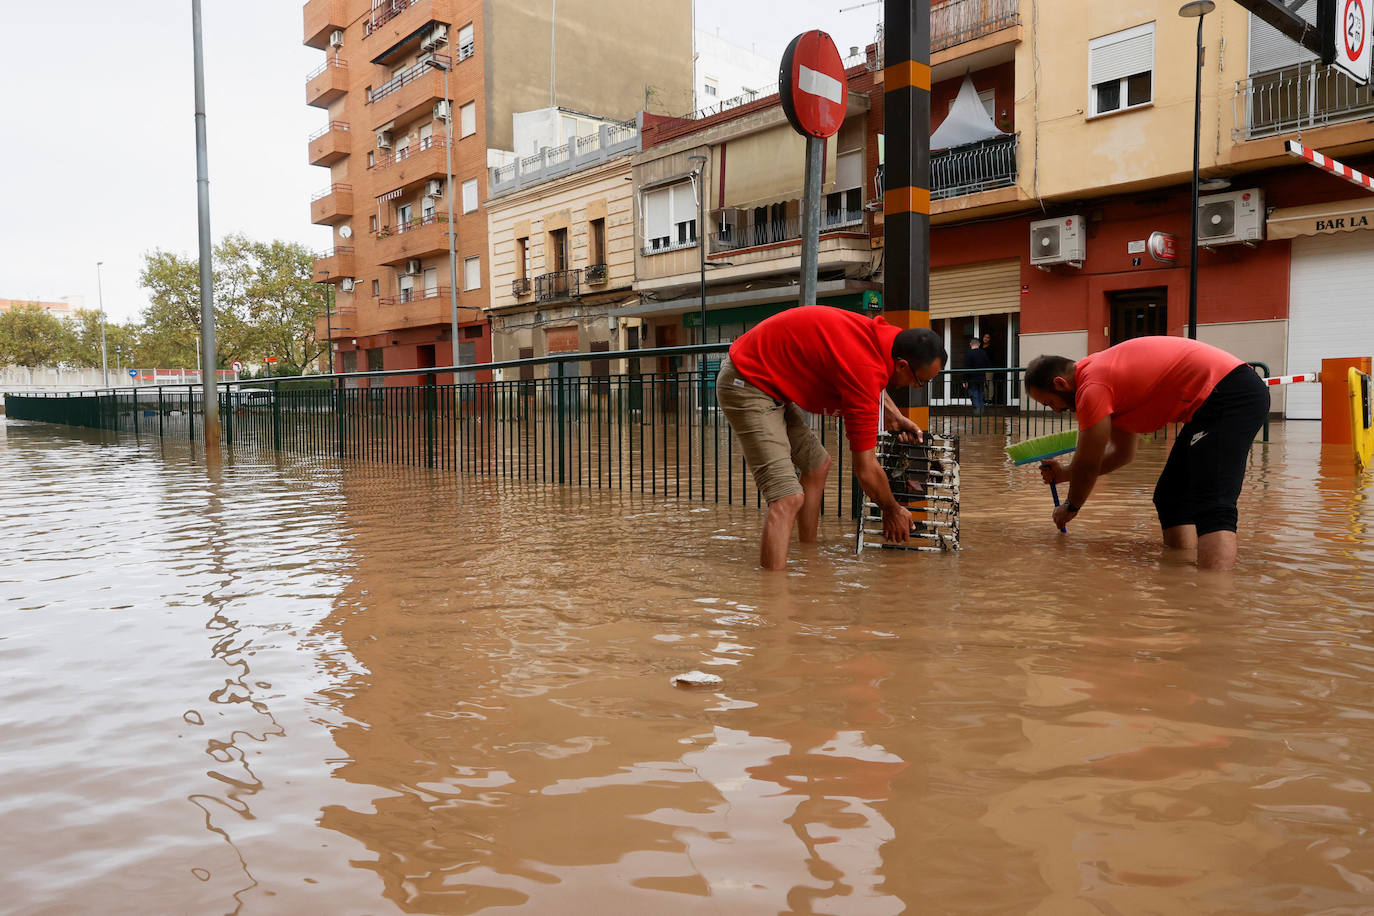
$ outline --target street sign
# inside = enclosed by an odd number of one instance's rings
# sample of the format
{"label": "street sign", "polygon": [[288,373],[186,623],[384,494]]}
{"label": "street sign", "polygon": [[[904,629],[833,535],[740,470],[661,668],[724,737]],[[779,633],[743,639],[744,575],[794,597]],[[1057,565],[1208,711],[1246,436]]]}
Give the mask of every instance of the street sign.
{"label": "street sign", "polygon": [[278,358],[274,356],[267,356],[264,361],[269,364],[274,364],[278,362]]}
{"label": "street sign", "polygon": [[1334,25],[1336,30],[1334,66],[1360,85],[1367,85],[1370,78],[1371,46],[1371,14],[1374,10],[1374,0],[1338,0],[1338,11]]}
{"label": "street sign", "polygon": [[1149,238],[1148,243],[1149,252],[1156,261],[1167,263],[1176,263],[1178,258],[1178,247],[1177,238],[1173,235],[1161,232],[1153,232]]}
{"label": "street sign", "polygon": [[137,378],[139,374],[138,369],[129,369],[128,374],[130,378]]}
{"label": "street sign", "polygon": [[795,37],[784,52],[779,72],[779,91],[783,109],[790,123],[798,133],[808,137],[827,138],[834,135],[843,123],[847,105],[847,84],[842,59],[831,37],[823,31],[811,30]]}
{"label": "street sign", "polygon": [[236,360],[231,363],[231,367],[234,372],[238,373],[242,372],[243,366],[243,362]]}

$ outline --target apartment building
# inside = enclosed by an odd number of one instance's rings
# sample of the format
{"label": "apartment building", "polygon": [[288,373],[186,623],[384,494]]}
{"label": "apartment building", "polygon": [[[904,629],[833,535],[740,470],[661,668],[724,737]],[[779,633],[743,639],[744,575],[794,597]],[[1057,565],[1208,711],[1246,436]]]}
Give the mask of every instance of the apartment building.
{"label": "apartment building", "polygon": [[37,305],[47,313],[65,321],[73,319],[77,312],[85,308],[85,300],[83,296],[69,296],[54,300],[22,299],[8,299],[0,298],[0,313],[7,312],[14,308],[33,305]]}
{"label": "apartment building", "polygon": [[[597,352],[638,346],[638,320],[611,318],[610,310],[633,299],[635,227],[630,157],[640,149],[637,123],[600,123],[596,131],[491,171],[487,207],[493,284],[490,311],[494,360],[522,359],[568,352]],[[570,367],[569,375],[605,375],[621,369],[605,360]],[[519,371],[522,378],[544,377],[547,373],[526,366]]]}
{"label": "apartment building", "polygon": [[[996,362],[1017,366],[1045,351],[1078,357],[1136,335],[1187,333],[1196,23],[1178,16],[1179,2],[1150,0],[1033,2],[1026,0],[949,0],[933,9],[931,326],[944,335],[957,365],[968,337],[991,331]],[[1198,336],[1281,373],[1313,370],[1321,357],[1374,353],[1374,324],[1364,316],[1364,291],[1374,284],[1374,197],[1285,155],[1284,141],[1294,139],[1357,167],[1374,165],[1374,97],[1235,5],[1223,2],[1204,22],[1201,157],[1203,183],[1198,309]],[[1292,417],[1316,417],[1316,393],[1296,389],[1275,400]]]}
{"label": "apartment building", "polygon": [[[689,0],[661,0],[653,17],[637,15],[637,5],[621,0],[311,0],[304,5],[304,44],[324,51],[325,61],[307,77],[306,103],[322,110],[325,124],[308,139],[309,162],[329,170],[328,183],[311,203],[311,221],[332,227],[333,246],[316,257],[316,279],[334,286],[333,312],[319,317],[317,333],[334,339],[337,371],[423,368],[487,361],[493,351],[486,309],[492,303],[486,206],[488,162],[504,162],[515,154],[515,114],[562,107],[629,121],[638,111],[680,112],[692,103],[691,8]],[[451,340],[451,289],[457,287],[459,340]],[[449,269],[450,231],[454,238],[456,270]]]}

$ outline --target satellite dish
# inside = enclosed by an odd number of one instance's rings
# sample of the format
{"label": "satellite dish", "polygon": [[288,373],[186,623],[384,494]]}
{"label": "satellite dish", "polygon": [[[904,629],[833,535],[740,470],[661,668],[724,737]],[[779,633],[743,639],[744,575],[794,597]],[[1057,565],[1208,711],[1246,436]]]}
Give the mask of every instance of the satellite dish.
{"label": "satellite dish", "polygon": [[344,225],[339,228],[339,234],[342,238],[347,239],[351,237],[352,233],[351,227]]}

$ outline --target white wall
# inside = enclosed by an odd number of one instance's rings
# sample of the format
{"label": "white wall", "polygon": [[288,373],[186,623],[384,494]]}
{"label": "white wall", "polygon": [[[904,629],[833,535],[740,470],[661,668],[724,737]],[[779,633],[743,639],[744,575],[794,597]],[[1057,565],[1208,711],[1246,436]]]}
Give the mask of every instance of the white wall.
{"label": "white wall", "polygon": [[[767,59],[752,50],[730,42],[713,33],[694,30],[696,54],[694,72],[695,108],[706,108],[749,91],[758,91],[761,96],[776,92],[780,61]],[[706,95],[704,88],[709,77],[717,84],[717,93],[713,96]]]}

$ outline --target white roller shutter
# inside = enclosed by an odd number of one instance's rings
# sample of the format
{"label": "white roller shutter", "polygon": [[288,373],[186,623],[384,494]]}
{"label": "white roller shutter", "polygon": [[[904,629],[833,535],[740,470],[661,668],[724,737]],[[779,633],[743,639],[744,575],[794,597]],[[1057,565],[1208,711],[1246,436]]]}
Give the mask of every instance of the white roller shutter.
{"label": "white roller shutter", "polygon": [[854,151],[837,156],[834,186],[836,190],[845,190],[862,187],[862,167],[863,155],[862,151]]}
{"label": "white roller shutter", "polygon": [[[1285,375],[1319,371],[1322,358],[1374,355],[1374,321],[1370,317],[1369,290],[1374,289],[1374,259],[1368,255],[1374,248],[1374,231],[1359,231],[1337,235],[1294,238],[1291,259],[1289,340]],[[1293,419],[1320,419],[1320,386],[1307,383],[1286,386],[1286,416]]]}
{"label": "white roller shutter", "polygon": [[672,220],[674,224],[695,219],[697,211],[693,183],[689,181],[672,186]]}
{"label": "white roller shutter", "polygon": [[1136,74],[1153,71],[1155,23],[1148,24],[1092,40],[1089,44],[1090,68],[1090,85],[1097,85],[1104,82],[1120,80]]}
{"label": "white roller shutter", "polygon": [[[1307,61],[1315,60],[1316,56],[1291,39],[1284,36],[1278,31],[1252,14],[1249,14],[1249,37],[1248,74],[1253,75],[1290,66]],[[1310,23],[1315,24],[1317,3],[1313,2],[1307,4],[1299,14]]]}
{"label": "white roller shutter", "polygon": [[930,277],[930,318],[934,319],[1020,312],[1021,264],[1019,258],[1001,261],[986,262],[932,270]]}
{"label": "white roller shutter", "polygon": [[671,225],[669,214],[671,189],[663,188],[647,192],[644,197],[645,219],[644,240],[646,244],[652,239],[671,235]]}

